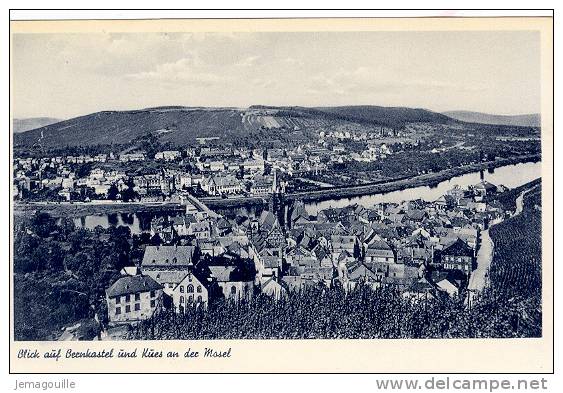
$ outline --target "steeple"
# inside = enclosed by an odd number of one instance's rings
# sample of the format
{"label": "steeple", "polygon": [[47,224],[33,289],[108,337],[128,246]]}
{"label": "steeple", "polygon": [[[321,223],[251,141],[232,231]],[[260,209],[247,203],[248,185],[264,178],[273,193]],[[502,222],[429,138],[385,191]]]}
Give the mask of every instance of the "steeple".
{"label": "steeple", "polygon": [[285,218],[283,215],[285,207],[283,201],[283,191],[278,183],[277,174],[277,169],[274,169],[273,178],[272,188],[272,192],[270,196],[268,205],[269,209],[278,219],[282,225],[285,225]]}
{"label": "steeple", "polygon": [[272,188],[272,193],[276,193],[278,192],[277,175],[277,169],[274,168]]}

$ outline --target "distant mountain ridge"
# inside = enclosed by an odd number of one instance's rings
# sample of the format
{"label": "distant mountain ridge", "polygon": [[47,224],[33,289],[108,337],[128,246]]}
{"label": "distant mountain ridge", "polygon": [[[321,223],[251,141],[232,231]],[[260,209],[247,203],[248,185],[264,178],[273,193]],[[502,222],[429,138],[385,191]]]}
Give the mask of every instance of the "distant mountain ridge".
{"label": "distant mountain ridge", "polygon": [[53,118],[47,117],[37,117],[33,118],[13,118],[13,132],[18,133],[38,128],[42,127],[62,121],[62,119]]}
{"label": "distant mountain ridge", "polygon": [[477,112],[465,111],[449,111],[447,112],[443,112],[443,114],[454,119],[466,122],[475,123],[501,125],[531,127],[541,127],[541,118],[540,114],[509,115],[497,115]]}

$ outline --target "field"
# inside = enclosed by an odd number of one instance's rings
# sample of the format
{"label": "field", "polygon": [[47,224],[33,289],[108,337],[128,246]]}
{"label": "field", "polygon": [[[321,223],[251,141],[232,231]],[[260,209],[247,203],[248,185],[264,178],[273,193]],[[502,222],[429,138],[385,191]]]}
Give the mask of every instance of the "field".
{"label": "field", "polygon": [[537,188],[524,196],[524,209],[522,214],[492,227],[490,231],[495,245],[495,249],[490,273],[491,289],[505,294],[512,297],[528,298],[541,295],[541,266],[542,260],[541,237],[541,211],[535,206],[541,206],[541,188]]}

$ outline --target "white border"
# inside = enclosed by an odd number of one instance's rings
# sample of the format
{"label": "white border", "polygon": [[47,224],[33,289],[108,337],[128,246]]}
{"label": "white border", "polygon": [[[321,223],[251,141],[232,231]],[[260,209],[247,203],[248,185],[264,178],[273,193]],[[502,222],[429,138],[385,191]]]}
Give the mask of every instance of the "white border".
{"label": "white border", "polygon": [[478,10],[423,10],[419,11],[399,10],[378,10],[344,11],[319,10],[315,11],[283,10],[230,10],[226,11],[192,10],[171,11],[167,10],[130,10],[126,11],[106,10],[87,11],[80,10],[39,11],[35,10],[13,10],[10,16],[12,20],[45,20],[68,19],[156,19],[177,18],[244,18],[262,18],[275,17],[279,18],[300,17],[381,17],[389,18],[394,17],[422,17],[445,16],[486,17],[505,16],[552,16],[553,12],[549,10],[496,10],[492,11]]}
{"label": "white border", "polygon": [[[310,378],[303,376],[277,376],[215,375],[121,376],[74,375],[67,377],[78,382],[78,391],[97,392],[103,389],[109,391],[124,390],[138,392],[159,392],[180,389],[215,391],[227,389],[229,393],[257,389],[268,389],[269,393],[292,390],[339,391],[358,389],[376,390],[372,382],[385,376],[358,375],[340,376],[321,375]],[[8,89],[8,21],[10,17],[16,19],[84,19],[88,18],[111,19],[202,17],[320,17],[336,16],[343,17],[378,16],[382,17],[403,16],[443,16],[445,12],[437,11],[230,11],[32,11],[13,11],[9,14],[6,6],[3,13],[2,38],[0,42],[2,75],[2,86],[3,126],[0,135],[1,156],[0,181],[4,207],[8,206],[9,169],[6,157],[9,144],[7,123],[9,94]],[[555,284],[556,297],[555,322],[555,335],[556,377],[548,377],[550,391],[562,391],[561,364],[559,354],[563,353],[559,331],[563,321],[561,317],[561,292]],[[3,335],[0,339],[3,350],[2,365],[3,385],[8,389],[13,389],[14,380],[38,380],[41,376],[7,376],[7,345],[8,321],[5,312],[0,315]],[[552,11],[480,11],[468,10],[448,13],[453,16],[550,16]],[[456,2],[428,1],[424,5],[436,8],[451,6],[475,8],[494,5],[491,1]],[[558,2],[538,1],[534,2],[514,1],[498,5],[522,8],[533,6],[541,8],[555,8]],[[77,2],[49,2],[33,1],[25,3],[29,7],[76,7]],[[134,5],[138,7],[179,7],[193,5],[185,2],[174,3],[163,1],[156,4],[146,1],[137,1]],[[555,31],[555,70],[560,69],[561,57],[561,41],[556,16]],[[355,1],[339,2],[322,2],[325,7],[334,8],[345,6],[352,7],[367,7],[380,5],[372,3],[359,4]],[[0,248],[3,261],[8,261],[7,224],[1,227],[0,237],[4,246]],[[87,5],[100,7],[117,6],[116,1],[103,1]],[[250,4],[235,4],[245,8],[264,7],[266,3],[254,1]],[[555,98],[559,97],[561,91],[561,78],[555,76]],[[286,7],[303,6],[303,1],[288,1],[278,5]],[[555,151],[562,151],[559,134],[556,128]],[[0,219],[4,224],[8,222],[8,209],[3,208]],[[22,7],[22,2],[10,1],[7,5],[14,8]],[[405,4],[414,8],[422,6],[421,2],[411,1]],[[43,380],[59,381],[64,376],[48,376]],[[555,261],[561,261],[561,251],[555,249]],[[556,262],[554,274],[557,280],[561,270]],[[4,268],[0,278],[5,284],[7,268]],[[232,7],[234,3],[223,1],[219,6]],[[555,180],[556,201],[561,190]],[[555,237],[560,240],[560,230],[555,226]],[[555,207],[556,223],[560,217],[560,211]],[[559,169],[557,154],[554,165]],[[556,111],[555,125],[559,124]],[[427,376],[416,376],[422,381]],[[560,171],[555,170],[557,181]]]}

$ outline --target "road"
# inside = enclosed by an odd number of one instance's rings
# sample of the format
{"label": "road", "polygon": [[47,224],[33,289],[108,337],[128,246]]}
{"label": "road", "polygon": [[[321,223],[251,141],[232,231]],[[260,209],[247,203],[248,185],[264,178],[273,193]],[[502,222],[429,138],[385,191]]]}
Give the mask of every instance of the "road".
{"label": "road", "polygon": [[[486,275],[493,259],[494,243],[490,237],[489,233],[489,229],[481,231],[481,243],[476,257],[477,263],[477,268],[472,273],[468,285],[468,290],[469,295],[468,297],[469,303],[470,305],[477,294],[478,293],[483,290],[487,282],[487,278]],[[516,199],[516,209],[512,217],[514,217],[522,213],[524,204],[523,201],[526,194],[538,186],[536,186],[522,192]]]}
{"label": "road", "polygon": [[297,179],[302,181],[317,185],[318,186],[321,188],[325,188],[334,187],[334,185],[329,183],[318,181],[306,178],[300,177],[297,178]]}
{"label": "road", "polygon": [[481,240],[479,249],[477,253],[477,267],[471,274],[468,286],[470,301],[471,302],[478,292],[482,291],[486,283],[486,275],[492,261],[494,246],[493,242],[489,235],[489,229],[481,231]]}

